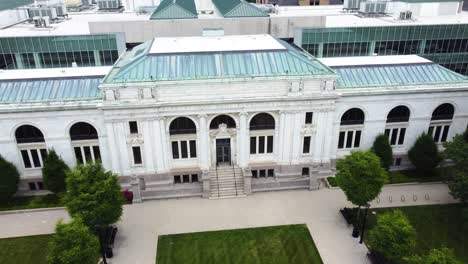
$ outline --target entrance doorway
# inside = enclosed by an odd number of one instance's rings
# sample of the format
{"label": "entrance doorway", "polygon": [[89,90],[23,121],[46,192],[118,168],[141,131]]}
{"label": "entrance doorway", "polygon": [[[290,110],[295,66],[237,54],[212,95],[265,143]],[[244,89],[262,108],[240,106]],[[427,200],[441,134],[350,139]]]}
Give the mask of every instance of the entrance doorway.
{"label": "entrance doorway", "polygon": [[228,138],[226,139],[216,139],[216,164],[217,166],[222,165],[230,165],[231,163],[231,158],[230,139]]}

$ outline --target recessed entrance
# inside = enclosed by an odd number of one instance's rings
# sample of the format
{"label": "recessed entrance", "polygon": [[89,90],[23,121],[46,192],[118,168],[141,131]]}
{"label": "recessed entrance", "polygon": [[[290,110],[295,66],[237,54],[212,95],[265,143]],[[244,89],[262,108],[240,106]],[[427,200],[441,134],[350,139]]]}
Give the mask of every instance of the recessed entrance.
{"label": "recessed entrance", "polygon": [[224,139],[216,139],[216,162],[217,166],[222,165],[230,165],[231,161],[231,155],[230,140],[231,139],[228,138]]}

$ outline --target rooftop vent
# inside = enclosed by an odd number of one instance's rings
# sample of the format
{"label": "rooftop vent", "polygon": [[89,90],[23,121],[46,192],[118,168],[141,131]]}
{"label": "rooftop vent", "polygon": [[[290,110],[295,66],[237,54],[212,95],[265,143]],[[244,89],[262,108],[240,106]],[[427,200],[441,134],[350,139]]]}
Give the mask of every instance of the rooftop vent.
{"label": "rooftop vent", "polygon": [[403,11],[405,12],[400,12],[399,19],[402,20],[411,20],[412,18],[412,11]]}

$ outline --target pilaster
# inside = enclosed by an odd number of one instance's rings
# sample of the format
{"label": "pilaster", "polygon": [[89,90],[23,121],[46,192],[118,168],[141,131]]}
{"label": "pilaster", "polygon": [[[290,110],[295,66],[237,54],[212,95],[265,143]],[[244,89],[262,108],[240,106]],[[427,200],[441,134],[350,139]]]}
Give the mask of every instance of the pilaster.
{"label": "pilaster", "polygon": [[249,158],[249,151],[248,146],[250,146],[249,141],[249,132],[247,128],[247,114],[246,112],[242,112],[239,114],[240,118],[240,140],[239,147],[240,145],[239,154],[239,163],[241,168],[244,168],[248,166]]}
{"label": "pilaster", "polygon": [[203,114],[198,116],[199,120],[198,139],[198,143],[199,143],[197,148],[200,154],[199,163],[200,168],[203,170],[209,169],[209,157],[210,143],[208,129],[206,120],[207,116]]}

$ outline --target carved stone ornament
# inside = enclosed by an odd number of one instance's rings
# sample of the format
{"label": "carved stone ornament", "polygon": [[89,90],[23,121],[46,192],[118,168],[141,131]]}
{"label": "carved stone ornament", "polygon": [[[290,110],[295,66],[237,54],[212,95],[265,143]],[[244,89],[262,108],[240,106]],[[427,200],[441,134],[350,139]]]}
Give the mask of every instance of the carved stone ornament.
{"label": "carved stone ornament", "polygon": [[220,123],[218,129],[209,132],[211,137],[224,136],[232,136],[236,134],[236,129],[228,129],[226,124],[222,123],[221,125]]}
{"label": "carved stone ornament", "polygon": [[119,100],[120,98],[120,90],[118,89],[113,90],[114,92],[114,96],[115,100]]}

